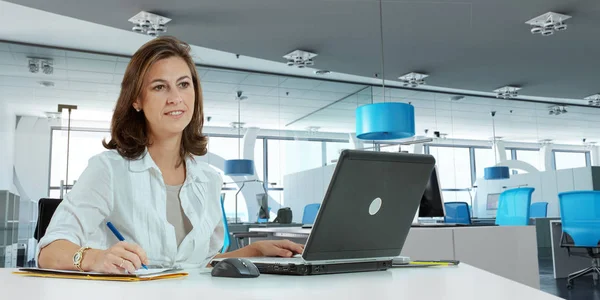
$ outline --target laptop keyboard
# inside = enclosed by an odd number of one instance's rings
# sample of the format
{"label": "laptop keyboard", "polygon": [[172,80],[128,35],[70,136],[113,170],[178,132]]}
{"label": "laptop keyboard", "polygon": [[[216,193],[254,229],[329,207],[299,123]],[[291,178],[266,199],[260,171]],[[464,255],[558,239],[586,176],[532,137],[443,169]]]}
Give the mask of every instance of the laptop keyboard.
{"label": "laptop keyboard", "polygon": [[248,258],[251,262],[256,263],[280,264],[302,264],[306,262],[300,257],[285,258],[277,257],[251,257],[253,258]]}

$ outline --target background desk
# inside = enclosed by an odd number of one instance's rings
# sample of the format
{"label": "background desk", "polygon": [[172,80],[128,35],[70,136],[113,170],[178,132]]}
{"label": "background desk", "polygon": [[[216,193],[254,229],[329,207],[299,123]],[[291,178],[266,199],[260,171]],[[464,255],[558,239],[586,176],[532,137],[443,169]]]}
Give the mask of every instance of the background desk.
{"label": "background desk", "polygon": [[313,276],[287,276],[265,275],[251,279],[213,278],[203,269],[189,270],[190,276],[186,278],[148,282],[131,283],[23,277],[11,274],[14,269],[0,269],[0,288],[4,299],[85,300],[128,299],[160,300],[197,299],[286,299],[290,300],[347,299],[382,299],[440,299],[451,300],[486,299],[491,300],[526,299],[547,300],[560,298],[492,274],[465,264],[455,267],[392,269],[387,271]]}
{"label": "background desk", "polygon": [[560,246],[560,242],[562,234],[562,222],[559,220],[550,221],[550,225],[552,249],[552,255],[554,278],[567,278],[569,274],[591,266],[591,259],[589,258],[574,256],[569,256],[567,249]]}
{"label": "background desk", "polygon": [[[535,226],[484,226],[482,227],[451,227],[437,228],[415,227],[411,228],[401,254],[415,260],[448,259],[456,259],[495,274],[524,284],[537,289],[540,288]],[[270,234],[267,238],[256,238],[249,240],[252,242],[263,239],[287,239],[304,244],[311,230],[294,227],[286,228],[250,228],[250,231],[263,232]]]}

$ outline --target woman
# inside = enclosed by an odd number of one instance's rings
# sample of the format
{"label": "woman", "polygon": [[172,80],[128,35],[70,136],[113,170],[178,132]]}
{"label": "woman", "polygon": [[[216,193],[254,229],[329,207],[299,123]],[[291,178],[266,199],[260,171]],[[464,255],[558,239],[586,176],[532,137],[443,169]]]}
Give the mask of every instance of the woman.
{"label": "woman", "polygon": [[[93,157],[76,184],[57,209],[44,236],[39,242],[38,265],[43,268],[115,273],[134,272],[144,264],[167,266],[205,266],[213,257],[290,256],[303,251],[302,246],[288,241],[262,241],[232,252],[217,254],[223,245],[224,233],[220,203],[222,179],[208,164],[196,161],[193,157],[205,155],[208,139],[202,134],[203,120],[203,104],[199,80],[188,45],[172,37],[159,37],[145,44],[134,54],[126,70],[111,124],[111,140],[103,145],[110,150]],[[119,242],[105,224],[110,221],[121,233],[126,241]]]}

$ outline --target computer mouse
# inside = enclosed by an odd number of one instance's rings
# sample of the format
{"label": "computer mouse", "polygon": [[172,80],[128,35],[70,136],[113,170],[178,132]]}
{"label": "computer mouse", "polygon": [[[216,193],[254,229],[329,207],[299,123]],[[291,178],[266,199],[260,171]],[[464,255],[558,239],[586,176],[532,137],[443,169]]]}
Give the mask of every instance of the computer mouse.
{"label": "computer mouse", "polygon": [[217,277],[245,278],[249,278],[258,277],[260,273],[257,267],[250,261],[246,259],[240,258],[226,258],[221,261],[214,266],[212,272],[211,270],[211,275]]}

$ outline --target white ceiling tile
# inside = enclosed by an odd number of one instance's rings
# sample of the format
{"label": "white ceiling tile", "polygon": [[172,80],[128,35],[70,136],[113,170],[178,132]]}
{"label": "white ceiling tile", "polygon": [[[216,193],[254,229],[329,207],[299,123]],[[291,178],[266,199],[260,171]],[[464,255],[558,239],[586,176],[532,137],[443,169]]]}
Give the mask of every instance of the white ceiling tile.
{"label": "white ceiling tile", "polygon": [[41,72],[35,73],[30,73],[26,66],[10,65],[3,65],[0,69],[0,75],[5,76],[17,77],[21,80],[29,80],[33,79],[38,80],[50,80],[67,79],[66,70],[54,69],[53,74],[45,74]]}
{"label": "white ceiling tile", "polygon": [[2,65],[13,65],[17,64],[17,62],[14,58],[11,52],[5,51],[0,51],[0,68],[2,68],[1,64]]}
{"label": "white ceiling tile", "polygon": [[212,82],[203,82],[201,83],[202,89],[203,91],[210,92],[212,92],[231,93],[231,97],[235,97],[234,93],[236,90],[237,85],[235,84],[226,83]]}
{"label": "white ceiling tile", "polygon": [[113,76],[112,83],[115,84],[116,84],[120,86],[122,82],[124,75],[122,74],[114,74]]}
{"label": "white ceiling tile", "polygon": [[119,74],[123,75],[125,72],[128,65],[128,62],[117,62],[115,68],[114,67],[114,72],[115,74]]}
{"label": "white ceiling tile", "polygon": [[245,79],[249,73],[241,72],[215,70],[210,69],[202,78],[204,82],[212,82],[229,83],[238,84]]}
{"label": "white ceiling tile", "polygon": [[273,88],[273,87],[264,86],[244,85],[239,85],[237,89],[243,91],[244,96],[245,95],[268,95],[269,93]]}
{"label": "white ceiling tile", "polygon": [[266,86],[270,87],[274,87],[278,86],[280,82],[281,82],[286,79],[285,78],[280,76],[271,75],[255,74],[251,74],[245,78],[240,84],[247,85]]}
{"label": "white ceiling tile", "polygon": [[67,59],[67,66],[68,70],[83,71],[95,72],[102,73],[114,73],[115,69],[116,61],[95,60],[69,57]]}
{"label": "white ceiling tile", "polygon": [[[320,91],[316,90],[311,90],[313,91],[308,91],[303,94],[302,97],[303,98],[314,100],[318,100],[322,101],[331,102],[339,100],[349,95],[348,94],[335,92]],[[350,98],[352,97],[351,95]]]}
{"label": "white ceiling tile", "polygon": [[127,57],[117,57],[117,61],[120,62],[122,62],[129,63],[129,62],[131,59]]}
{"label": "white ceiling tile", "polygon": [[322,83],[322,81],[310,79],[294,78],[288,78],[279,85],[281,88],[302,89],[307,90],[311,90],[315,88]]}
{"label": "white ceiling tile", "polygon": [[295,89],[289,88],[273,88],[268,94],[268,96],[281,97],[281,98],[290,97],[302,97],[308,90]]}
{"label": "white ceiling tile", "polygon": [[6,52],[10,51],[9,44],[7,43],[0,42],[0,51],[6,51]]}
{"label": "white ceiling tile", "polygon": [[353,93],[355,93],[362,89],[366,88],[368,86],[363,85],[343,83],[326,81],[322,81],[319,85],[314,88],[314,90],[321,91],[331,92],[344,93],[347,95]]}
{"label": "white ceiling tile", "polygon": [[58,49],[50,48],[39,47],[26,45],[16,44],[9,44],[10,51],[17,53],[23,53],[27,55],[35,56],[48,57],[65,57],[66,51]]}
{"label": "white ceiling tile", "polygon": [[88,59],[97,60],[103,60],[108,61],[115,62],[117,61],[117,57],[116,56],[108,55],[104,55],[100,54],[90,53],[75,51],[66,51],[66,55],[69,59],[69,57],[74,58]]}
{"label": "white ceiling tile", "polygon": [[68,76],[69,80],[76,81],[92,82],[103,83],[112,83],[113,79],[113,74],[104,73],[90,72],[80,71],[76,71],[68,70]]}

